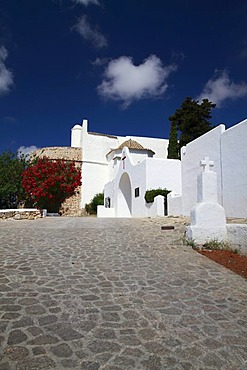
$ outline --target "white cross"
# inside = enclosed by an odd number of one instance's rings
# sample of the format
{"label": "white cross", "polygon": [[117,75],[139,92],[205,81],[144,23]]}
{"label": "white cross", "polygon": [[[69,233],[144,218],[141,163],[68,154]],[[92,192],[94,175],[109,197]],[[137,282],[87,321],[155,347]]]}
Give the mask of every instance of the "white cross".
{"label": "white cross", "polygon": [[204,159],[200,161],[200,165],[203,169],[201,170],[204,172],[210,172],[210,167],[213,167],[214,165],[214,161],[209,161],[209,157],[205,157]]}

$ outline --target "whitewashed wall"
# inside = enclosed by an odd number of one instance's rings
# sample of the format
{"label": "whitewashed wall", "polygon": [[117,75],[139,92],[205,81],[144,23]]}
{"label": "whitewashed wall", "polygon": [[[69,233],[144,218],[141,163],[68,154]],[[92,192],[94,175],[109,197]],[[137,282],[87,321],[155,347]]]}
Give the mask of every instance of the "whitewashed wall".
{"label": "whitewashed wall", "polygon": [[152,157],[152,154],[149,152],[144,150],[140,151],[140,150],[131,149],[131,158],[134,165],[139,163],[145,159],[148,158]]}
{"label": "whitewashed wall", "polygon": [[[82,148],[82,194],[81,207],[84,208],[85,204],[90,202],[96,193],[102,192],[104,185],[114,178],[118,169],[122,164],[120,160],[115,167],[106,155],[111,149],[115,149],[122,143],[130,138],[137,141],[146,148],[153,150],[156,154],[158,156],[166,158],[168,140],[156,138],[146,138],[130,136],[123,137],[99,134],[96,135],[88,132],[88,121],[83,119],[83,126],[76,125],[71,131],[71,145],[76,147],[81,146]],[[134,153],[135,161],[136,163],[142,159],[139,155],[139,153]]]}
{"label": "whitewashed wall", "polygon": [[[149,209],[151,206],[146,204],[145,198],[144,198],[146,190],[152,189],[163,188],[167,188],[168,190],[181,191],[181,165],[180,161],[176,160],[158,159],[150,158],[146,158],[144,154],[143,161],[135,165],[130,159],[127,155],[127,161],[125,167],[126,171],[129,175],[131,183],[132,189],[132,217],[144,217],[149,216]],[[135,188],[139,188],[139,197],[135,197]],[[131,157],[132,160],[132,154]]]}
{"label": "whitewashed wall", "polygon": [[86,134],[86,136],[83,132],[82,147],[83,145],[83,156],[82,160],[85,161],[104,163],[106,164],[108,163],[106,157],[107,151],[108,153],[111,147],[115,147],[118,143],[117,139],[110,138],[106,136],[103,136],[91,134]]}
{"label": "whitewashed wall", "polygon": [[142,137],[132,136],[128,136],[124,138],[126,139],[124,140],[132,139],[136,141],[144,147],[144,148],[153,150],[155,152],[154,157],[155,158],[163,158],[163,159],[167,158],[167,150],[169,142],[169,140],[167,139],[156,138]]}
{"label": "whitewashed wall", "polygon": [[[247,131],[247,119],[226,130],[224,125],[220,125],[192,142],[182,149],[181,157],[182,167],[182,215],[189,215],[191,209],[197,202],[197,176],[201,171],[200,164],[200,160],[206,157],[214,161],[214,166],[212,170],[217,173],[217,182],[218,202],[224,207],[227,217],[237,217],[235,218],[247,217],[247,147],[246,143]],[[172,207],[173,199],[170,199]]]}
{"label": "whitewashed wall", "polygon": [[232,127],[224,132],[221,137],[222,167],[223,200],[223,204],[227,217],[234,217],[243,218],[247,217],[247,120],[245,120],[240,123]]}
{"label": "whitewashed wall", "polygon": [[[126,194],[130,191],[131,193],[131,204],[129,204],[130,212],[133,217],[144,217],[148,216],[152,213],[158,210],[150,204],[146,204],[145,198],[144,198],[146,190],[150,189],[165,188],[176,191],[181,191],[181,162],[177,160],[157,159],[147,158],[145,151],[142,155],[142,161],[141,156],[139,152],[140,162],[135,164],[132,158],[132,150],[126,148],[124,149],[126,156],[124,169],[120,166],[115,180],[106,184],[105,189],[105,197],[111,197],[111,205],[116,209],[115,213],[116,217],[129,217],[130,215],[128,210],[124,204],[124,199],[121,193],[121,181],[124,180],[127,185]],[[135,189],[139,187],[139,196],[135,197]],[[103,217],[103,210],[100,210],[100,216]],[[106,218],[108,213],[110,212],[106,211]]]}
{"label": "whitewashed wall", "polygon": [[147,178],[146,182],[147,190],[149,189],[166,188],[167,190],[171,190],[177,193],[181,193],[181,161],[172,159],[154,159],[148,158],[146,161],[146,174]]}
{"label": "whitewashed wall", "polygon": [[114,208],[115,207],[115,203],[113,202],[115,202],[114,193],[115,185],[114,181],[111,181],[106,184],[105,183],[104,192],[104,200],[107,197],[111,198],[110,199],[111,205],[110,203],[111,208]]}
{"label": "whitewashed wall", "polygon": [[[112,149],[116,149],[120,144],[129,139],[135,140],[145,148],[153,150],[155,154],[153,159],[137,152],[132,154],[134,160],[127,170],[131,179],[131,188],[133,193],[136,187],[140,187],[140,196],[136,199],[132,193],[132,207],[134,216],[144,216],[148,215],[143,210],[144,195],[146,190],[160,187],[170,189],[175,193],[182,194],[182,198],[181,214],[189,216],[191,208],[197,203],[197,176],[201,170],[199,163],[202,158],[208,157],[215,162],[214,170],[217,174],[218,202],[225,207],[227,217],[247,217],[247,147],[246,143],[247,131],[247,120],[240,123],[225,131],[225,126],[221,125],[195,140],[182,149],[181,159],[181,172],[179,169],[180,161],[168,160],[168,162],[157,162],[166,158],[169,140],[164,139],[132,136],[121,137],[101,135],[95,135],[88,133],[88,121],[83,119],[83,126],[75,125],[71,131],[71,147],[82,147],[82,199],[81,204],[82,208],[91,201],[95,194],[103,191],[104,185],[116,177],[122,167],[122,161],[116,161],[115,165],[105,155]],[[181,203],[181,199],[170,196],[170,212],[178,212]],[[111,187],[110,193],[112,200],[116,201]]]}
{"label": "whitewashed wall", "polygon": [[75,147],[80,148],[82,145],[82,126],[81,126],[77,124],[71,130],[71,147]]}
{"label": "whitewashed wall", "polygon": [[[135,165],[134,165],[132,161],[132,165],[127,165],[125,168],[128,173],[131,180],[132,188],[132,216],[135,217],[144,217],[148,214],[146,214],[145,203],[146,203],[144,198],[146,189],[146,159],[143,160],[143,161]],[[135,197],[135,189],[139,187],[139,197]]]}
{"label": "whitewashed wall", "polygon": [[[116,217],[116,210],[114,206],[114,181],[110,181],[112,182],[107,183],[104,188],[104,205],[101,205],[97,206],[97,217],[102,218],[109,218]],[[108,208],[105,207],[105,197],[109,197],[110,199],[110,207]]]}
{"label": "whitewashed wall", "polygon": [[170,192],[167,197],[167,207],[168,215],[174,216],[178,216],[182,214],[182,197],[180,193],[172,192]]}
{"label": "whitewashed wall", "polygon": [[221,161],[221,135],[225,130],[225,125],[220,125],[193,141],[181,149],[182,182],[182,214],[188,216],[192,207],[197,203],[197,176],[201,171],[200,160],[207,157],[215,163],[213,169],[217,174],[217,179],[218,201],[221,205],[223,204],[222,195]]}
{"label": "whitewashed wall", "polygon": [[154,202],[152,203],[146,203],[147,215],[149,217],[165,216],[164,215],[164,206],[165,200],[164,196],[160,195],[159,195],[154,198]]}
{"label": "whitewashed wall", "polygon": [[95,195],[95,194],[103,192],[105,183],[107,182],[107,165],[95,163],[88,162],[83,162],[82,167],[82,190],[81,203],[81,207],[84,208],[86,203],[89,203]]}
{"label": "whitewashed wall", "polygon": [[108,151],[106,158],[107,158],[108,166],[108,181],[109,181],[113,180],[116,176],[118,169],[118,168],[122,161],[121,160],[121,152],[120,150],[117,152],[112,151],[109,153]]}
{"label": "whitewashed wall", "polygon": [[107,136],[103,135],[96,135],[88,133],[88,123],[84,119],[82,129],[82,192],[81,207],[84,208],[86,203],[89,203],[96,194],[102,192],[105,184],[109,181],[108,178],[108,164],[106,156],[112,146],[114,147],[119,144],[117,138]]}

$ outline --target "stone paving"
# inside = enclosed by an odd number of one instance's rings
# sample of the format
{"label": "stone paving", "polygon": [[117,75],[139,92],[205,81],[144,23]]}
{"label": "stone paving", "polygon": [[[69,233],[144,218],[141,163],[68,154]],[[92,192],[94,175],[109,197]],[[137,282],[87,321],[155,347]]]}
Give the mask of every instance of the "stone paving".
{"label": "stone paving", "polygon": [[[16,369],[20,370],[59,369],[117,370],[140,369],[154,370],[159,369],[247,369],[247,281],[241,277],[199,254],[190,247],[183,245],[182,240],[186,221],[174,218],[132,219],[64,218],[55,217],[31,221],[4,221],[0,223],[0,370]],[[162,230],[161,226],[174,224],[175,230]]]}

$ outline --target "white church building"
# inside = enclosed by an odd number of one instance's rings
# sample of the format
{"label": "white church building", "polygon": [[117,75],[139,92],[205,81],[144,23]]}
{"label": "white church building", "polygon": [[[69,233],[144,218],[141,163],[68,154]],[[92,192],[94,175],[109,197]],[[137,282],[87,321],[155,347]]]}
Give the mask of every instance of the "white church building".
{"label": "white church building", "polygon": [[144,198],[146,190],[161,188],[173,191],[180,194],[181,192],[181,162],[178,160],[173,160],[167,159],[167,148],[169,140],[165,139],[130,136],[117,136],[94,133],[88,131],[88,124],[87,120],[83,120],[82,126],[76,125],[72,128],[71,137],[71,147],[82,147],[82,186],[81,207],[84,208],[86,204],[90,202],[94,196],[98,193],[104,192],[105,203],[104,206],[98,207],[98,217],[140,217],[164,215],[164,197],[156,199],[154,203],[146,203]]}
{"label": "white church building", "polygon": [[105,206],[98,206],[98,217],[147,217],[164,216],[164,198],[160,196],[156,197],[154,203],[146,203],[144,196],[147,190],[162,188],[172,191],[168,196],[168,215],[189,215],[191,208],[197,203],[197,177],[200,172],[200,160],[208,156],[215,164],[214,170],[217,174],[218,201],[225,209],[227,217],[246,218],[247,214],[247,119],[226,130],[224,125],[220,125],[185,146],[181,150],[181,160],[167,159],[167,149],[169,140],[165,139],[130,136],[117,136],[88,132],[88,120],[83,120],[82,126],[76,124],[71,131],[71,147],[82,148],[82,185],[81,208],[91,201],[95,194],[104,192]]}

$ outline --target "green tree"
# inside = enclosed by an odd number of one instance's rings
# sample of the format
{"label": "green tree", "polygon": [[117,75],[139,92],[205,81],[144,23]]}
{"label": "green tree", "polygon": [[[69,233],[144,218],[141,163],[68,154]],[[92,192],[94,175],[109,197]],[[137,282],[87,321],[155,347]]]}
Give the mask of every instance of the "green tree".
{"label": "green tree", "polygon": [[95,194],[95,195],[90,202],[90,203],[85,205],[85,209],[88,214],[97,214],[97,206],[100,205],[104,205],[104,192],[100,193]]}
{"label": "green tree", "polygon": [[179,134],[179,149],[193,140],[204,134],[213,128],[209,120],[211,119],[211,111],[216,105],[211,102],[207,99],[204,99],[200,105],[198,101],[192,99],[191,97],[187,97],[183,102],[181,106],[173,115],[169,117],[170,122],[175,125]]}
{"label": "green tree", "polygon": [[18,153],[13,153],[12,151],[3,152],[0,156],[0,208],[4,209],[11,208],[17,208],[19,203],[25,201],[26,197],[26,193],[22,186],[22,179],[21,175],[27,166],[28,162],[25,155],[18,155]]}
{"label": "green tree", "polygon": [[179,157],[179,151],[178,136],[176,124],[173,122],[171,123],[169,140],[168,149],[168,154],[167,158],[170,159],[178,159]]}

